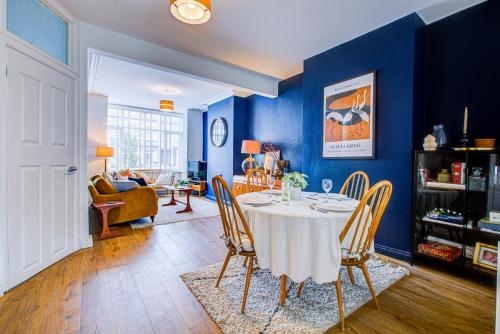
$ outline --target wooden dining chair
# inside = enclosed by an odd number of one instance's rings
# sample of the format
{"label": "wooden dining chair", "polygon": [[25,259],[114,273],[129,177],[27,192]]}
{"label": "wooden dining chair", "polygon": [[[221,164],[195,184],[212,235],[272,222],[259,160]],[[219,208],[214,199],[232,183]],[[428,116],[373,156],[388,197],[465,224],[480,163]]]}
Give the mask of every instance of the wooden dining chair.
{"label": "wooden dining chair", "polygon": [[367,174],[361,171],[357,171],[349,176],[343,185],[340,191],[340,194],[344,194],[353,199],[360,200],[363,196],[368,190],[370,186],[369,178]]}
{"label": "wooden dining chair", "polygon": [[267,176],[265,170],[252,169],[248,171],[247,178],[247,187],[246,192],[256,192],[261,191],[266,189],[267,185]]}
{"label": "wooden dining chair", "polygon": [[[371,258],[370,248],[372,244],[381,219],[390,199],[392,192],[392,183],[386,180],[383,180],[374,185],[363,197],[349,219],[339,237],[341,245],[347,235],[352,229],[353,235],[348,248],[342,248],[342,254],[341,265],[347,268],[350,280],[354,285],[354,276],[352,271],[352,267],[359,267],[362,271],[377,309],[380,309],[376,293],[372,285],[370,277],[365,262]],[[342,331],[345,328],[342,293],[339,272],[339,276],[335,283]],[[297,294],[299,297],[303,287],[303,282],[298,287]]]}
{"label": "wooden dining chair", "polygon": [[246,278],[244,292],[241,309],[241,313],[244,313],[254,262],[255,254],[253,237],[245,217],[242,212],[239,205],[225,180],[220,176],[214,176],[212,179],[212,185],[219,209],[224,232],[222,237],[228,250],[228,252],[222,267],[217,281],[215,287],[218,287],[223,276],[230,259],[235,255],[244,256],[245,262],[249,261]]}

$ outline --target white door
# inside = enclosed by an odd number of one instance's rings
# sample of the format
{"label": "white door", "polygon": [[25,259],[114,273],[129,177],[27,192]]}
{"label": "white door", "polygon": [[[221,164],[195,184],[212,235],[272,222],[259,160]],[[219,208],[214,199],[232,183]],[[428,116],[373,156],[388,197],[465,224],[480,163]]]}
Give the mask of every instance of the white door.
{"label": "white door", "polygon": [[75,80],[11,48],[7,48],[7,101],[8,211],[9,289],[22,282],[71,253],[76,247],[76,212],[75,193],[77,178],[76,173],[68,170],[74,165],[74,155]]}

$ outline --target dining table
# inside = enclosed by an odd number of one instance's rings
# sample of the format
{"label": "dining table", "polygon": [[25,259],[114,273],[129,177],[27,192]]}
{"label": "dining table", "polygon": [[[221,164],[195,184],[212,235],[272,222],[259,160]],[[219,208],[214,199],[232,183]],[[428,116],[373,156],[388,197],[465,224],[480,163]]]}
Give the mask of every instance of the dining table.
{"label": "dining table", "polygon": [[[302,192],[300,200],[292,200],[287,204],[283,203],[279,192],[269,193],[265,192],[244,193],[236,198],[246,218],[254,240],[254,246],[258,264],[260,269],[269,269],[275,277],[280,277],[281,282],[280,305],[284,305],[286,300],[288,279],[299,284],[309,278],[319,284],[336,281],[339,276],[342,257],[342,248],[348,248],[356,230],[351,227],[341,245],[339,237],[359,202],[339,194],[329,194],[328,203],[333,204],[338,203],[339,211],[329,211],[321,209],[322,205],[325,201],[325,194],[309,192]],[[260,202],[267,202],[266,205],[254,205]],[[370,249],[373,253],[373,244]]]}

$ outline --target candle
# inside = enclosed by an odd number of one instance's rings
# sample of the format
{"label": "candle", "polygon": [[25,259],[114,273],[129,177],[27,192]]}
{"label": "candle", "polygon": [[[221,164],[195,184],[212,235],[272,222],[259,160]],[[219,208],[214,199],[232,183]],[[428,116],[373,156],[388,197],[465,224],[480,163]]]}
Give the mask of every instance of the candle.
{"label": "candle", "polygon": [[463,133],[466,134],[467,134],[468,117],[468,109],[466,106],[464,114],[464,118]]}

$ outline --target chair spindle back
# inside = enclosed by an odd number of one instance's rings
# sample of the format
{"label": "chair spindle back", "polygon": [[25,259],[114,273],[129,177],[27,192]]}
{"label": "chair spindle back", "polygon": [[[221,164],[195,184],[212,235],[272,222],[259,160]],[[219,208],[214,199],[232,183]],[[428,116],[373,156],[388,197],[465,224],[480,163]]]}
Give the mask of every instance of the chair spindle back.
{"label": "chair spindle back", "polygon": [[248,171],[247,178],[247,192],[256,192],[264,190],[267,186],[267,177],[266,172],[262,170],[252,169]]}
{"label": "chair spindle back", "polygon": [[252,247],[254,243],[252,234],[249,228],[245,217],[238,203],[230,190],[226,181],[219,175],[212,177],[212,185],[219,209],[224,230],[224,235],[227,240],[231,240],[240,246],[242,243],[242,234],[246,234],[246,238],[250,240]]}
{"label": "chair spindle back", "polygon": [[373,241],[381,219],[390,199],[392,192],[392,183],[386,180],[379,182],[372,187],[368,191],[361,200],[340,235],[340,242],[342,242],[351,228],[354,228],[354,234],[349,247],[348,253],[361,256],[362,257],[366,255],[366,251],[369,250]]}
{"label": "chair spindle back", "polygon": [[370,186],[369,178],[366,173],[361,171],[357,171],[349,176],[342,187],[340,191],[341,194],[344,194],[351,198],[358,200],[361,200],[366,192],[367,192]]}

